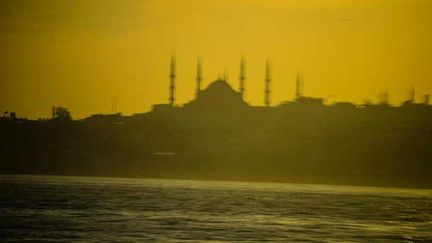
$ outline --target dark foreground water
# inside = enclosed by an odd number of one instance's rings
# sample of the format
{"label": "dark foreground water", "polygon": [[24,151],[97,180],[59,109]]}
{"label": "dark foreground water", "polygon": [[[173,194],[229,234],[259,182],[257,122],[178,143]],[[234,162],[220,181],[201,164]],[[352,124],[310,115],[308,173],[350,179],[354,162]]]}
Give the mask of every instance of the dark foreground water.
{"label": "dark foreground water", "polygon": [[169,242],[238,241],[306,241],[310,242],[357,241],[407,242],[416,241],[432,242],[432,190],[414,190],[313,185],[259,183],[213,182],[174,180],[36,176],[0,176],[0,241],[40,241],[44,242],[75,241],[125,242],[146,241]]}

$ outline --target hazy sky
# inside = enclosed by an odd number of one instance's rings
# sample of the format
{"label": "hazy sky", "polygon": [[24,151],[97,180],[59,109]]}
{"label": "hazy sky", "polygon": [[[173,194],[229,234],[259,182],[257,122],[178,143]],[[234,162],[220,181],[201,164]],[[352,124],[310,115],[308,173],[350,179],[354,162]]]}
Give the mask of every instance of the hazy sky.
{"label": "hazy sky", "polygon": [[271,60],[273,72],[272,104],[292,99],[294,94],[296,71],[300,70],[304,77],[304,91],[306,95],[328,97],[330,101],[349,101],[360,103],[365,99],[377,100],[378,93],[387,90],[392,103],[398,104],[408,97],[409,89],[415,84],[418,102],[425,93],[432,93],[432,1],[427,0],[264,0],[91,0],[1,0],[0,5],[0,111],[16,111],[19,117],[49,117],[51,105],[65,106],[70,109],[74,118],[81,118],[91,114],[112,112],[113,97],[117,97],[119,111],[128,114],[148,111],[152,104],[168,102],[168,82],[170,55],[175,51],[178,65],[177,102],[181,104],[193,99],[195,86],[195,70],[197,56],[202,56],[204,64],[204,87],[226,69],[229,74],[229,84],[238,89],[239,61],[243,52],[247,63],[246,98],[250,104],[261,105],[263,101],[264,71],[266,57]]}

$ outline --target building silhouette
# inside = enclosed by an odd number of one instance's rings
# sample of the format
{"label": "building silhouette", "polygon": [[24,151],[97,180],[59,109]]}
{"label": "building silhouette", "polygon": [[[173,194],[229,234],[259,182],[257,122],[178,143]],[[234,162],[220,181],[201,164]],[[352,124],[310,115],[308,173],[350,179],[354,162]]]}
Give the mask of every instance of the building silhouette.
{"label": "building silhouette", "polygon": [[154,105],[149,112],[125,116],[120,113],[110,114],[96,114],[81,120],[72,120],[72,116],[66,108],[54,106],[52,119],[35,121],[5,116],[0,118],[0,132],[5,139],[0,140],[0,174],[47,174],[155,177],[198,179],[268,181],[419,187],[432,187],[432,148],[432,109],[429,103],[429,96],[425,96],[423,103],[415,103],[413,91],[409,99],[400,106],[387,105],[387,95],[381,95],[380,102],[360,105],[344,102],[326,105],[323,98],[309,97],[304,94],[303,88],[304,78],[299,72],[293,78],[295,96],[293,100],[272,105],[271,100],[272,75],[270,61],[264,65],[263,105],[258,106],[250,105],[245,101],[246,73],[245,59],[241,58],[237,90],[229,84],[226,72],[206,87],[202,87],[203,73],[203,62],[201,58],[197,60],[195,98],[184,104],[176,104],[176,59],[172,54],[169,71],[167,103]]}
{"label": "building silhouette", "polygon": [[[226,109],[234,110],[238,112],[244,112],[254,110],[260,110],[264,108],[272,109],[278,107],[289,105],[316,106],[324,106],[324,99],[320,98],[303,96],[303,80],[298,70],[295,82],[296,86],[294,99],[293,101],[283,102],[275,106],[271,106],[271,82],[272,84],[270,60],[267,60],[265,64],[264,81],[264,88],[263,92],[264,96],[263,102],[263,106],[252,106],[245,101],[245,92],[246,70],[244,57],[242,56],[240,61],[239,76],[239,85],[238,91],[232,88],[227,79],[226,70],[221,78],[221,76],[206,87],[202,89],[202,58],[198,58],[197,62],[195,99],[185,104],[174,106],[175,88],[174,90],[175,74],[175,59],[172,55],[170,69],[169,104],[155,104],[152,108],[152,112],[165,112],[172,111],[172,108],[187,110],[194,109],[202,109],[203,112],[216,110],[220,111]],[[352,104],[351,107],[357,107]]]}

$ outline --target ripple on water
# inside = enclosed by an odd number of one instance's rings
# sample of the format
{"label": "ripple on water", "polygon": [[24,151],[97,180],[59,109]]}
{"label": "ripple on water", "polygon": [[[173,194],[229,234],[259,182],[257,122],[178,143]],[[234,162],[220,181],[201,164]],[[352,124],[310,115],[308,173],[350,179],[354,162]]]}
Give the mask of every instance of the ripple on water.
{"label": "ripple on water", "polygon": [[428,242],[432,241],[432,190],[423,190],[330,186],[314,185],[259,183],[214,182],[171,180],[33,176],[0,176],[0,235],[7,241],[86,241],[91,240],[124,242],[125,241],[189,241],[193,242],[212,241],[235,241],[239,240],[254,241],[309,241],[313,242],[352,241],[421,241]]}

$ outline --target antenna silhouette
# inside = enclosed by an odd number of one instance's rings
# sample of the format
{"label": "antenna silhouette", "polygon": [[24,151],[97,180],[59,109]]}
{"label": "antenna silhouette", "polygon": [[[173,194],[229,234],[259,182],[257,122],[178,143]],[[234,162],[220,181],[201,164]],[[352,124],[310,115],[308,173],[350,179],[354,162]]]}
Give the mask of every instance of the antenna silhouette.
{"label": "antenna silhouette", "polygon": [[265,97],[264,100],[264,104],[265,106],[269,106],[270,104],[270,93],[271,73],[270,66],[268,58],[266,62],[265,79],[265,88],[264,93]]}
{"label": "antenna silhouette", "polygon": [[170,76],[169,74],[170,81],[170,84],[169,88],[170,92],[169,101],[170,106],[174,106],[175,96],[175,87],[176,69],[176,65],[175,56],[173,55],[171,55]]}

